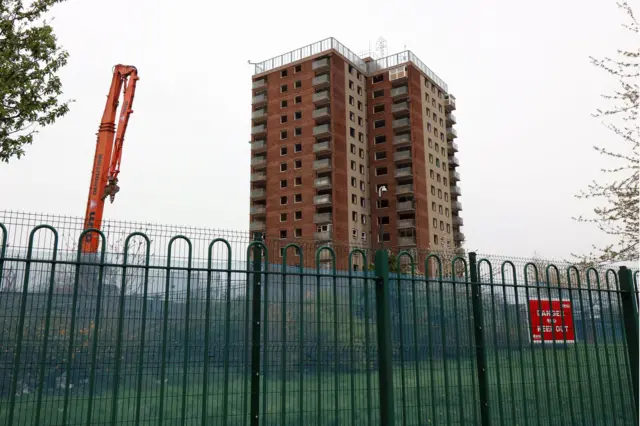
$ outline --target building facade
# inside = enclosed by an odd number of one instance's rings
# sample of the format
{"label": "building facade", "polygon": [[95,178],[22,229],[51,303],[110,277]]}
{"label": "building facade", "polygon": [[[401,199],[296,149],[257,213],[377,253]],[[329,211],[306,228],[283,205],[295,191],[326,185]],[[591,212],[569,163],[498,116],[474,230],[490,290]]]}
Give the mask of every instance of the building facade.
{"label": "building facade", "polygon": [[[266,239],[282,241],[282,247],[291,242],[313,242],[319,246],[330,245],[351,248],[373,248],[381,246],[418,252],[459,248],[463,242],[461,209],[456,137],[455,98],[448,91],[446,84],[411,52],[407,51],[380,59],[360,58],[331,38],[258,64],[252,80],[250,230],[264,233]],[[353,258],[353,270],[365,267],[359,254]],[[349,267],[339,260],[337,268]]]}

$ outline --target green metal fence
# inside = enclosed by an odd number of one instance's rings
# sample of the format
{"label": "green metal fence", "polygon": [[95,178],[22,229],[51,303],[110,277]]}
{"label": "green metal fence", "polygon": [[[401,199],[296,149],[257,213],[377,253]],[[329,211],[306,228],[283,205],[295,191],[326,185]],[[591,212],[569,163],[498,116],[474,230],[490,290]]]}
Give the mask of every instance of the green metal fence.
{"label": "green metal fence", "polygon": [[[57,218],[57,226],[33,226],[30,220],[4,212],[0,217],[0,425],[182,424],[207,425],[426,425],[435,424],[534,425],[561,424],[618,425],[637,424],[638,364],[637,271],[549,265],[470,254],[451,258],[437,253],[394,252],[398,263],[410,266],[397,275],[387,252],[288,244],[281,258],[281,241],[252,241],[247,233],[226,234],[222,240],[194,228],[166,239],[152,227],[146,233],[136,226],[124,238],[107,226],[98,255],[82,254],[64,240],[83,238],[75,220]],[[371,270],[321,268],[321,259],[347,256],[347,265],[356,257]],[[304,267],[311,255],[315,267]],[[290,266],[292,257],[299,266]]]}

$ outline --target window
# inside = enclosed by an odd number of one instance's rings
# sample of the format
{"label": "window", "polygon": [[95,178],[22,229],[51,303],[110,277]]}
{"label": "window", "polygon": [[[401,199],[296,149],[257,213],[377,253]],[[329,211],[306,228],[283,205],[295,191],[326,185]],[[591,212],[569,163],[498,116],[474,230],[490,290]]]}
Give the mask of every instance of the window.
{"label": "window", "polygon": [[350,121],[355,122],[355,113],[350,111],[349,113],[349,117]]}
{"label": "window", "polygon": [[358,95],[362,95],[362,88],[363,87],[359,86],[358,85],[357,90]]}
{"label": "window", "polygon": [[[431,112],[430,108],[427,107],[426,110],[427,115],[430,116],[431,116]],[[428,99],[428,94],[427,97]]]}
{"label": "window", "polygon": [[375,120],[374,123],[374,129],[381,128],[385,127],[385,120],[383,119],[379,120]]}
{"label": "window", "polygon": [[287,139],[287,132],[286,130],[282,130],[280,133],[280,139],[282,140]]}
{"label": "window", "polygon": [[356,162],[352,160],[350,164],[351,166],[351,170],[355,171],[356,169]]}
{"label": "window", "polygon": [[352,237],[355,239],[357,239],[359,233],[358,229],[354,229],[356,228],[352,229]]}
{"label": "window", "polygon": [[302,134],[302,128],[300,127],[296,127],[294,130],[294,136],[301,136]]}
{"label": "window", "polygon": [[359,116],[358,117],[358,125],[363,126],[363,118]]}
{"label": "window", "polygon": [[301,80],[296,80],[294,83],[294,88],[301,88],[302,86]]}
{"label": "window", "polygon": [[440,230],[444,231],[445,227],[444,229],[444,222],[442,221],[440,221]]}
{"label": "window", "polygon": [[436,235],[435,234],[433,238],[434,240],[434,244],[437,245],[438,243],[438,236]]}
{"label": "window", "polygon": [[376,203],[378,209],[388,208],[389,204],[389,200],[385,199],[378,199]]}
{"label": "window", "polygon": [[439,145],[437,142],[435,145],[435,148],[436,152],[439,151],[440,146]]}
{"label": "window", "polygon": [[436,194],[435,187],[436,186],[431,185],[431,194],[434,195]]}
{"label": "window", "polygon": [[437,219],[434,218],[433,221],[433,226],[436,230],[437,228],[438,223]]}
{"label": "window", "polygon": [[366,207],[366,199],[364,197],[360,197],[360,203],[361,207]]}
{"label": "window", "polygon": [[356,211],[352,211],[352,221],[356,222],[357,224],[358,220],[358,215]]}
{"label": "window", "polygon": [[361,191],[365,191],[365,183],[364,181],[360,181],[360,189]]}
{"label": "window", "polygon": [[302,65],[297,65],[294,67],[294,71],[295,73],[303,71],[302,70]]}
{"label": "window", "polygon": [[352,154],[356,154],[356,146],[354,144],[350,144],[350,149]]}
{"label": "window", "polygon": [[280,151],[280,155],[282,156],[287,155],[287,147],[285,146],[281,146]]}
{"label": "window", "polygon": [[439,118],[439,125],[442,127],[444,127],[443,119],[441,118]]}
{"label": "window", "polygon": [[440,136],[441,141],[444,141],[444,135],[441,131]]}
{"label": "window", "polygon": [[449,200],[449,196],[448,193],[445,193],[444,196],[445,201],[448,201]]}
{"label": "window", "polygon": [[376,176],[380,176],[387,175],[387,167],[378,167],[374,170],[376,171]]}
{"label": "window", "polygon": [[287,115],[282,115],[280,118],[280,123],[282,124],[287,122],[288,120],[288,119]]}
{"label": "window", "polygon": [[352,200],[352,204],[357,204],[357,196],[354,194],[351,195]]}
{"label": "window", "polygon": [[285,108],[289,105],[288,104],[287,100],[282,100],[280,104],[281,108]]}
{"label": "window", "polygon": [[379,151],[374,153],[374,158],[375,160],[379,160],[386,159],[386,151]]}
{"label": "window", "polygon": [[380,89],[373,92],[373,99],[380,98],[384,96],[384,89]]}
{"label": "window", "polygon": [[280,239],[286,239],[287,237],[287,231],[285,230],[280,230]]}
{"label": "window", "polygon": [[354,128],[350,127],[350,136],[355,138],[356,137],[356,133]]}
{"label": "window", "polygon": [[294,99],[294,103],[297,104],[303,103],[302,102],[302,96],[296,96]]}
{"label": "window", "polygon": [[360,142],[364,142],[364,134],[361,132],[360,131],[358,137]]}
{"label": "window", "polygon": [[302,117],[302,111],[296,111],[294,114],[294,120],[300,120]]}
{"label": "window", "polygon": [[284,162],[280,164],[280,171],[283,172],[287,170],[287,164],[288,163]]}
{"label": "window", "polygon": [[437,122],[437,114],[434,112],[432,117],[434,122]]}
{"label": "window", "polygon": [[[434,134],[436,137],[438,133],[438,129],[434,127]],[[443,140],[442,138],[441,136],[441,140]]]}
{"label": "window", "polygon": [[441,176],[438,172],[437,177],[437,182],[440,183],[441,181]]}
{"label": "window", "polygon": [[375,144],[381,144],[386,142],[386,136],[384,135],[376,135],[374,139]]}
{"label": "window", "polygon": [[445,216],[448,217],[449,217],[449,208],[446,208],[445,211]]}
{"label": "window", "polygon": [[300,159],[298,159],[294,161],[294,169],[300,169],[302,166],[302,160]]}
{"label": "window", "polygon": [[360,170],[360,174],[364,175],[365,174],[365,170],[364,165],[360,164],[359,168]]}
{"label": "window", "polygon": [[294,152],[301,152],[302,150],[302,145],[301,143],[297,143],[295,144],[294,145]]}
{"label": "window", "polygon": [[353,65],[349,64],[348,66],[348,70],[349,74],[352,74],[353,73],[354,69]]}
{"label": "window", "polygon": [[[367,222],[367,216],[364,214],[362,214],[361,217],[361,222],[362,224],[366,224]],[[364,232],[363,235],[365,234]]]}
{"label": "window", "polygon": [[288,74],[287,70],[282,70],[280,73],[281,78],[284,77],[286,77]]}
{"label": "window", "polygon": [[280,183],[280,188],[287,188],[287,180],[285,179],[286,180],[281,180]]}
{"label": "window", "polygon": [[284,84],[280,86],[280,92],[283,93],[287,92],[288,91],[288,87],[287,84]]}
{"label": "window", "polygon": [[357,179],[355,177],[351,177],[351,186],[355,188],[356,186],[357,188]]}
{"label": "window", "polygon": [[281,213],[280,216],[280,222],[286,222],[287,220],[287,213]]}
{"label": "window", "polygon": [[363,103],[360,101],[358,101],[358,108],[361,112],[363,109]]}
{"label": "window", "polygon": [[428,144],[429,148],[432,148],[433,147],[433,143],[432,139],[429,138],[428,140]]}
{"label": "window", "polygon": [[286,205],[288,202],[287,196],[281,196],[280,199],[280,204],[282,205]]}
{"label": "window", "polygon": [[[430,96],[426,93],[425,94],[425,98],[427,102],[430,100]],[[427,88],[429,87],[427,83]]]}
{"label": "window", "polygon": [[447,223],[446,228],[447,233],[450,233],[450,229],[451,227],[449,223],[448,225]]}
{"label": "window", "polygon": [[359,71],[357,71],[357,77],[359,81],[361,79],[361,75]]}
{"label": "window", "polygon": [[361,147],[359,150],[359,157],[363,159],[365,158],[365,154],[363,149]]}
{"label": "window", "polygon": [[294,216],[294,220],[301,220],[302,218],[302,211],[295,211]]}
{"label": "window", "polygon": [[434,211],[435,213],[436,209],[436,203],[434,202],[432,202],[432,211]]}
{"label": "window", "polygon": [[302,194],[300,193],[296,193],[298,194],[294,194],[294,203],[301,203],[302,201]]}
{"label": "window", "polygon": [[438,198],[442,198],[442,190],[440,189],[438,189]]}
{"label": "window", "polygon": [[443,206],[441,204],[439,207],[439,214],[442,214],[443,210]]}
{"label": "window", "polygon": [[447,171],[447,166],[445,162],[444,163],[443,161],[442,166],[443,171]]}
{"label": "window", "polygon": [[298,228],[294,230],[294,237],[297,238],[301,238],[302,236],[302,229]]}
{"label": "window", "polygon": [[[367,236],[366,232],[362,232],[361,236],[362,240],[362,241],[366,241],[367,240]],[[356,266],[358,265],[353,265]]]}
{"label": "window", "polygon": [[373,107],[373,112],[375,113],[379,113],[384,112],[385,108],[385,105],[383,104],[378,104]]}
{"label": "window", "polygon": [[445,153],[445,148],[443,148],[445,147],[441,148],[441,155],[443,156],[447,155]]}
{"label": "window", "polygon": [[434,171],[432,170],[430,170],[430,178],[433,179],[434,177]]}
{"label": "window", "polygon": [[433,163],[433,160],[434,158],[432,154],[429,154],[429,162],[432,163]]}
{"label": "window", "polygon": [[354,97],[350,95],[349,98],[349,104],[353,106],[354,104],[355,106],[355,99]]}
{"label": "window", "polygon": [[353,90],[355,86],[353,81],[351,80],[349,80],[349,85],[348,83],[349,89]]}
{"label": "window", "polygon": [[302,177],[298,176],[296,176],[294,182],[294,186],[298,186],[302,185]]}
{"label": "window", "polygon": [[378,83],[383,81],[384,79],[384,74],[380,74],[373,77],[372,78],[372,83]]}
{"label": "window", "polygon": [[432,130],[432,127],[430,123],[427,123],[427,130],[430,131]]}
{"label": "window", "polygon": [[443,183],[446,187],[447,186],[447,182],[448,182],[446,177],[444,177],[443,179]]}

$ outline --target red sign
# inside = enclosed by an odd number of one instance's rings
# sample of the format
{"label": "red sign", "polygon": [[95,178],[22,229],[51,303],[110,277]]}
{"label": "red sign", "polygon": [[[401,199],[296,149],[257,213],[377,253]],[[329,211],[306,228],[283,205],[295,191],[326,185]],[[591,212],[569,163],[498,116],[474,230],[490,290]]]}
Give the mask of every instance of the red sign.
{"label": "red sign", "polygon": [[529,308],[532,337],[533,343],[552,342],[567,343],[575,343],[575,334],[572,316],[572,309],[570,301],[561,301],[557,299],[545,300],[529,299]]}

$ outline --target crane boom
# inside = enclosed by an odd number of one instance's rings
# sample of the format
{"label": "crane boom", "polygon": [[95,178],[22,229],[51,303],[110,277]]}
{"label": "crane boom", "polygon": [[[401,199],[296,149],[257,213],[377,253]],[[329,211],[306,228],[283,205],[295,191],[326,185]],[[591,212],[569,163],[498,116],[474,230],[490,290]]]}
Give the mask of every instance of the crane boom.
{"label": "crane boom", "polygon": [[[84,225],[84,229],[101,229],[105,199],[109,196],[111,203],[119,190],[118,181],[124,138],[130,116],[133,111],[132,106],[138,77],[137,70],[134,66],[122,65],[115,65],[113,76],[105,108],[99,128],[87,203]],[[99,242],[98,236],[94,232],[90,232],[85,235],[82,244],[82,252],[93,253],[97,251]],[[116,117],[121,91],[123,95],[123,102],[116,130]]]}

